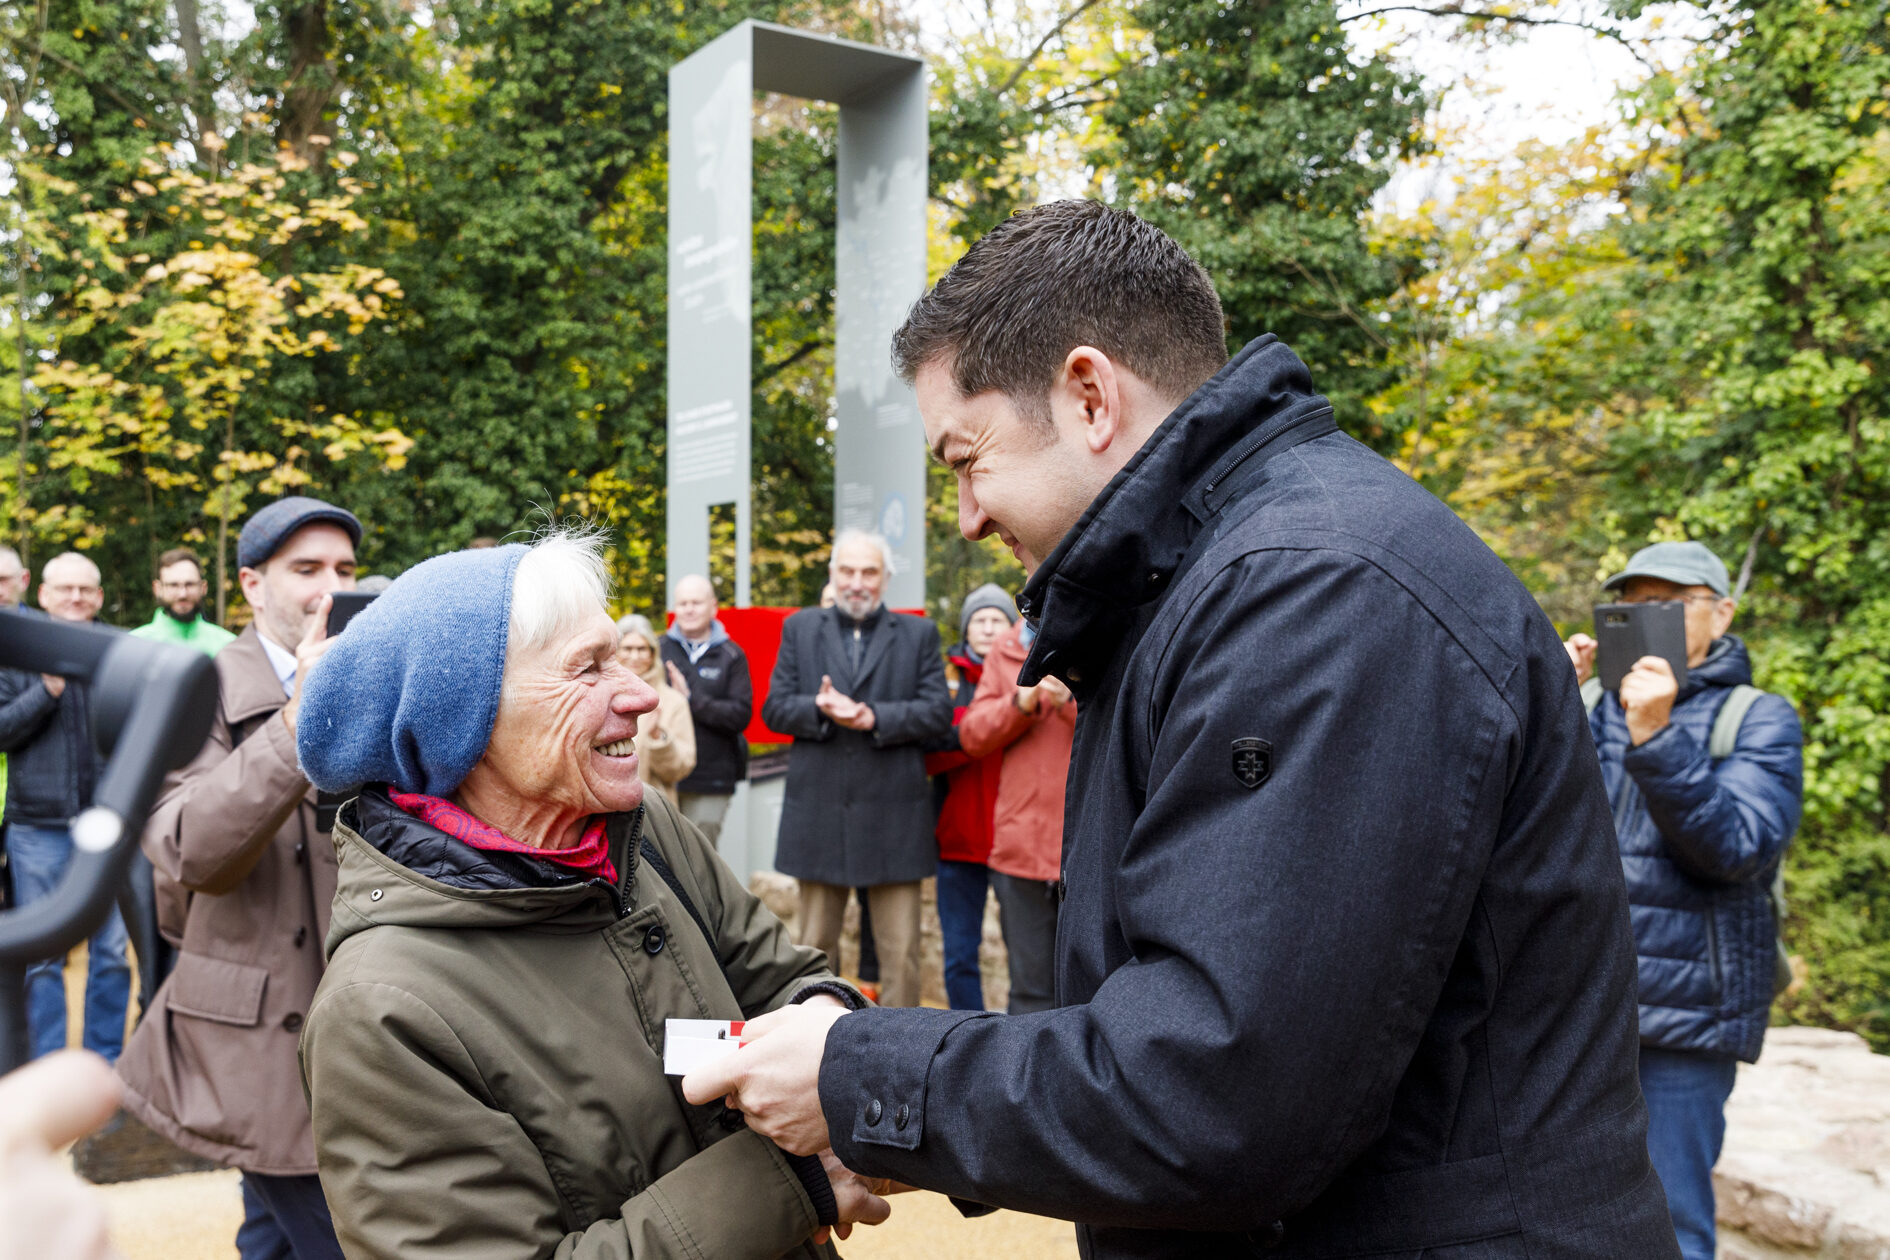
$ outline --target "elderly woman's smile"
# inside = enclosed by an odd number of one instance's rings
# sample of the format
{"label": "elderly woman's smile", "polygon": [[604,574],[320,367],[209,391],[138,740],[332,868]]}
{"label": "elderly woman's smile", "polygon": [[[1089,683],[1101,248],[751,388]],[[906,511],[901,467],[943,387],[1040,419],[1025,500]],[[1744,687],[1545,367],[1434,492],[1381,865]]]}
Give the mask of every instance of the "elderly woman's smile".
{"label": "elderly woman's smile", "polygon": [[617,660],[618,631],[602,608],[595,608],[546,642],[516,644],[508,654],[504,686],[488,749],[455,794],[457,803],[521,842],[544,848],[564,848],[576,843],[586,820],[595,815],[633,811],[641,802],[643,792],[634,745],[638,716],[657,706],[656,692]]}

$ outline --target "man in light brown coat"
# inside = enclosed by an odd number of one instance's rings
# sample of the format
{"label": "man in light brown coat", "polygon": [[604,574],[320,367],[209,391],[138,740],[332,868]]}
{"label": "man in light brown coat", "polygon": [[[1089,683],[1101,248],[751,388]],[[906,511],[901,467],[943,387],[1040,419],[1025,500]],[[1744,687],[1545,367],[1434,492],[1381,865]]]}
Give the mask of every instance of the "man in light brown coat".
{"label": "man in light brown coat", "polygon": [[316,1174],[316,1157],[298,1061],[298,1036],[323,969],[323,946],[336,884],[336,856],[315,793],[297,765],[295,734],[303,678],[330,646],[325,631],[330,592],[352,589],[360,524],[351,513],[314,499],[294,497],[268,505],[249,518],[238,540],[239,577],[255,621],[216,657],[221,695],[219,712],[200,756],[169,780],[143,834],[143,848],[157,869],[161,929],[182,951],[119,1063],[128,1111],[185,1150],[242,1170],[246,1219],[235,1240],[242,1260],[338,1260],[341,1255]]}

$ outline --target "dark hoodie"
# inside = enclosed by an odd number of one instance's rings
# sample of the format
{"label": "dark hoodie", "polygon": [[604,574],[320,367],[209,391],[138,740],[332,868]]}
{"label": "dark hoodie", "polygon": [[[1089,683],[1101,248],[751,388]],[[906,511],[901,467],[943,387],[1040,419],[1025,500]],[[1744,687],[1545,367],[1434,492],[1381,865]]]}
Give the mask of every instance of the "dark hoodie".
{"label": "dark hoodie", "polygon": [[1744,716],[1734,754],[1716,762],[1707,754],[1712,722],[1734,686],[1751,683],[1750,658],[1741,640],[1729,634],[1715,642],[1703,664],[1689,671],[1666,728],[1638,747],[1630,745],[1625,713],[1616,694],[1605,694],[1590,719],[1608,791],[1630,899],[1638,953],[1640,1030],[1643,1045],[1756,1061],[1761,1048],[1774,990],[1776,928],[1767,890],[1799,822],[1802,796],[1802,734],[1797,713],[1783,697],[1766,694]]}

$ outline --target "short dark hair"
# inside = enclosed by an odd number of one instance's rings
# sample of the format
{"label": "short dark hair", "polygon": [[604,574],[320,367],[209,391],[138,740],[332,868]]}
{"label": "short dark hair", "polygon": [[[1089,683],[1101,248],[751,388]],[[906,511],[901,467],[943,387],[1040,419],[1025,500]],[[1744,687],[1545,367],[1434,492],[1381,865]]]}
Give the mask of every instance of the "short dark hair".
{"label": "short dark hair", "polygon": [[1070,349],[1086,344],[1096,347],[1163,392],[1183,398],[1213,376],[1227,361],[1225,322],[1219,299],[1205,270],[1166,234],[1133,214],[1089,200],[1063,200],[1020,211],[976,242],[927,295],[915,304],[892,340],[894,369],[909,385],[924,366],[950,357],[954,384],[967,397],[995,389],[1012,398],[1025,413],[1042,417],[1047,396]]}
{"label": "short dark hair", "polygon": [[159,556],[154,569],[154,580],[160,579],[162,570],[180,562],[190,562],[197,570],[200,581],[204,576],[204,564],[195,551],[186,547],[178,547],[167,550]]}

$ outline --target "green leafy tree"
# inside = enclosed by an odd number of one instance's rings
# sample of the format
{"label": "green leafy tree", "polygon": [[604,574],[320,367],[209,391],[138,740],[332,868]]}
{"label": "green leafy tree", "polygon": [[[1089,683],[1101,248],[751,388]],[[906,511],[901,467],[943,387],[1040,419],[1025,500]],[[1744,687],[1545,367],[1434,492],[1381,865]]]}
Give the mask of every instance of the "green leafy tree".
{"label": "green leafy tree", "polygon": [[1114,137],[1106,165],[1118,201],[1160,226],[1197,257],[1213,278],[1227,314],[1230,349],[1268,331],[1280,335],[1311,365],[1318,388],[1332,398],[1342,424],[1357,435],[1383,444],[1392,440],[1365,403],[1391,380],[1387,338],[1372,316],[1372,305],[1392,292],[1402,278],[1395,259],[1371,248],[1364,221],[1373,197],[1389,178],[1394,160],[1416,151],[1425,100],[1417,79],[1384,58],[1352,50],[1334,5],[1315,1],[1239,0],[1224,4],[1145,0],[1133,8],[1134,21],[1148,31],[1154,55],[1123,69],[1102,112]]}

